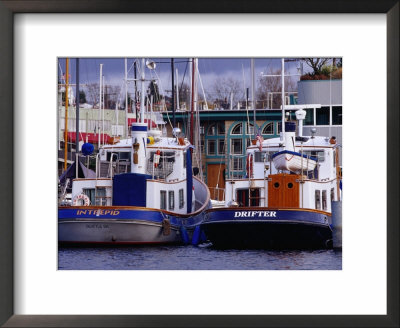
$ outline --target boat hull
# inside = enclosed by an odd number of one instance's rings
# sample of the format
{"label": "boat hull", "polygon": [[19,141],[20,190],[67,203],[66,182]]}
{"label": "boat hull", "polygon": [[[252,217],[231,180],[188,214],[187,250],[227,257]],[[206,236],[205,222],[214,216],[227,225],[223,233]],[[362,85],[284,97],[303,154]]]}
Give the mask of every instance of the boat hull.
{"label": "boat hull", "polygon": [[247,249],[251,248],[274,249],[284,249],[323,248],[330,247],[332,239],[332,230],[330,224],[331,219],[329,213],[318,211],[295,209],[244,208],[227,208],[223,209],[212,209],[207,211],[206,218],[201,226],[207,237],[212,243],[214,247],[221,248],[230,248]]}
{"label": "boat hull", "polygon": [[181,222],[178,218],[166,214],[161,211],[137,208],[125,209],[113,207],[66,207],[64,208],[59,208],[58,231],[58,240],[60,244],[93,244],[114,245],[163,244],[179,244],[183,242],[181,236],[183,227]]}

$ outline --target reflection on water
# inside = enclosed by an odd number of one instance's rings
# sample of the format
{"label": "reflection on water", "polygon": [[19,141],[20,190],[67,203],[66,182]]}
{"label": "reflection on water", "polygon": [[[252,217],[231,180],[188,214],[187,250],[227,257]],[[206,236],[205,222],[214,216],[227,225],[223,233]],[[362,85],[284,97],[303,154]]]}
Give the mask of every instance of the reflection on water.
{"label": "reflection on water", "polygon": [[265,250],[217,250],[207,245],[198,247],[190,246],[127,247],[105,248],[70,248],[60,247],[58,253],[59,269],[64,270],[185,270],[342,270],[342,252],[337,250],[281,250],[277,251]]}

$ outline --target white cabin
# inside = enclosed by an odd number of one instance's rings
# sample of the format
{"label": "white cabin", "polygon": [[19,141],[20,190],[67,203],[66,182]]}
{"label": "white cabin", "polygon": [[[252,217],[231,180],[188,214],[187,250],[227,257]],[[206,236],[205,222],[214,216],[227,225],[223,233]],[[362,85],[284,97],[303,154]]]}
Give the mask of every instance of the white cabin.
{"label": "white cabin", "polygon": [[[252,145],[247,148],[246,170],[247,174],[245,178],[237,179],[226,179],[225,206],[233,206],[283,208],[304,208],[332,212],[331,202],[341,199],[339,184],[340,178],[340,171],[338,159],[338,146],[334,138],[330,138],[318,136],[295,137],[287,134],[286,138],[275,138],[264,140],[261,145],[258,140],[256,145]],[[304,163],[311,155],[318,163],[313,171],[292,172],[278,169],[274,166],[273,155],[288,148],[284,141],[291,146],[291,151],[304,155]]]}

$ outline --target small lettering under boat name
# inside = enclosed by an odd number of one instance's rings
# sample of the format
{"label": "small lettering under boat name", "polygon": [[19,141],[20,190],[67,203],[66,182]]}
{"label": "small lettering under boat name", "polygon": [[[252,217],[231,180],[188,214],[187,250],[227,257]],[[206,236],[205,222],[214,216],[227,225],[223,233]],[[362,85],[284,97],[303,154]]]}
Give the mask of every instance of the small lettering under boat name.
{"label": "small lettering under boat name", "polygon": [[120,211],[116,210],[77,210],[77,215],[98,215],[96,216],[103,215],[108,215],[115,216],[119,215]]}
{"label": "small lettering under boat name", "polygon": [[234,217],[276,217],[276,212],[274,211],[236,211]]}
{"label": "small lettering under boat name", "polygon": [[107,229],[110,227],[106,224],[86,224],[86,228],[97,229]]}

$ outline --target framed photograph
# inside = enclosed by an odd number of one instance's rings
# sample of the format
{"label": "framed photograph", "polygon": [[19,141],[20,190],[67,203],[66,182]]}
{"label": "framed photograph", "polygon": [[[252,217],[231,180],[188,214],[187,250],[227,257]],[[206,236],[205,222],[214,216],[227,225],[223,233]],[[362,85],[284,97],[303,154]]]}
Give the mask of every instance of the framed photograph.
{"label": "framed photograph", "polygon": [[[398,196],[398,160],[399,12],[399,1],[369,2],[367,7],[354,1],[345,4],[312,1],[301,5],[292,1],[264,3],[196,3],[189,6],[183,2],[129,3],[122,1],[98,1],[89,4],[66,1],[0,1],[0,39],[2,72],[0,76],[1,126],[3,157],[0,173],[2,184],[0,191],[3,213],[0,222],[0,298],[0,323],[5,326],[80,326],[84,327],[111,326],[247,326],[285,327],[312,326],[398,326]],[[91,254],[91,265],[71,266],[69,252],[59,253],[57,231],[57,189],[54,184],[58,174],[54,159],[60,113],[51,109],[60,105],[65,67],[67,58],[81,58],[81,76],[88,81],[91,73],[89,67],[99,63],[88,58],[152,58],[144,63],[151,69],[164,58],[199,58],[213,73],[205,84],[217,79],[215,63],[203,59],[255,58],[256,71],[261,58],[340,58],[340,65],[334,60],[331,67],[343,67],[343,138],[344,188],[343,217],[343,259],[340,251],[340,267],[331,263],[312,271],[313,261],[298,253],[293,263],[276,269],[241,270],[238,264],[217,268],[189,265],[175,268],[159,265],[134,270],[135,255],[109,253],[107,259]],[[207,174],[219,174],[216,167],[225,147],[235,147],[236,151],[261,146],[262,140],[290,131],[291,127],[263,119],[255,125],[235,122],[203,126],[205,139],[200,147],[208,157]],[[185,192],[161,191],[160,209],[186,211]],[[105,207],[107,200],[107,189],[92,193],[85,187],[72,201],[89,201]],[[315,125],[341,118],[342,107],[332,105],[328,117],[316,105],[311,109]],[[315,195],[315,208],[322,210],[332,193],[328,190]],[[113,271],[97,263],[118,257],[125,265]],[[250,207],[259,194],[247,194],[238,191],[236,196]],[[168,166],[168,152],[157,154],[150,164],[160,171],[158,157]],[[250,175],[251,159],[231,166]],[[251,262],[253,254],[249,252],[245,257],[232,256],[229,261]],[[112,134],[124,136],[124,126],[118,127],[118,119]],[[234,215],[274,215],[268,212],[257,213],[238,211]],[[170,218],[162,227],[165,237],[171,233]],[[247,138],[259,129],[259,138],[247,143]],[[223,108],[230,102],[222,98],[215,106]],[[233,134],[227,143],[223,137],[224,133]],[[213,252],[214,261],[225,260]],[[93,215],[83,208],[79,215]],[[97,222],[85,228],[98,229]],[[88,140],[90,128],[83,126]],[[316,161],[322,154],[310,154]],[[308,266],[300,267],[299,262],[308,262]],[[293,100],[288,92],[288,105]]]}

